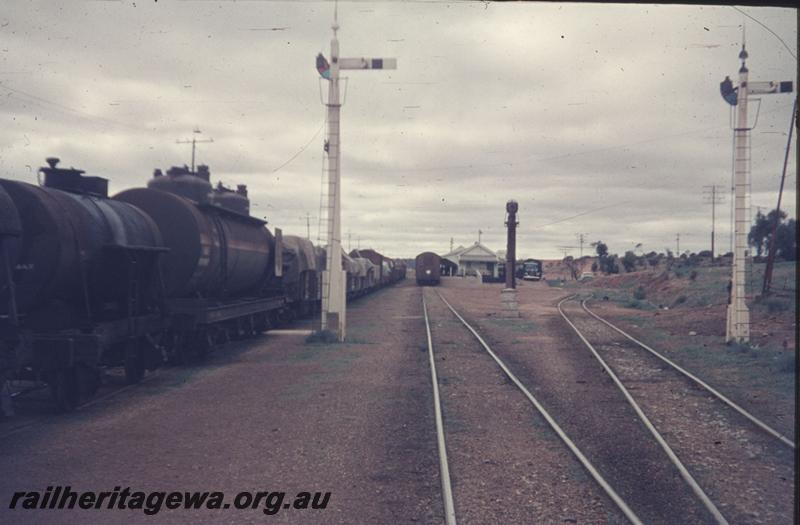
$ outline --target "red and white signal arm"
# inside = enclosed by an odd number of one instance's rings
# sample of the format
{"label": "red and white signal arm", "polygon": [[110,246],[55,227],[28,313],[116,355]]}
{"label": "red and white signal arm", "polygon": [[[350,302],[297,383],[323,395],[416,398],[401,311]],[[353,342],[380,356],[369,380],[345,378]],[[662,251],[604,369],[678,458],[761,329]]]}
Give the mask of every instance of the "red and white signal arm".
{"label": "red and white signal arm", "polygon": [[345,70],[386,69],[397,69],[397,58],[340,58],[339,63],[340,69]]}
{"label": "red and white signal arm", "polygon": [[765,94],[788,93],[793,92],[793,81],[767,81],[765,82],[749,82],[747,85],[747,90],[749,94]]}

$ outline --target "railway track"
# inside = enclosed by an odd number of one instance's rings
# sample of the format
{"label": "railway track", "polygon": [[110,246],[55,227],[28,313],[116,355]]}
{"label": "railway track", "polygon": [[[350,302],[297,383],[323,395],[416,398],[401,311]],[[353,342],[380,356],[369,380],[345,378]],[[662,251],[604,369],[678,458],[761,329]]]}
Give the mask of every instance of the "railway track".
{"label": "railway track", "polygon": [[[558,304],[559,312],[612,379],[703,504],[720,524],[726,520],[717,506],[724,501],[726,516],[735,522],[790,522],[792,516],[793,442],[754,416],[693,374],[591,311],[583,301],[567,315],[562,307],[569,297]],[[713,502],[707,491],[711,492],[718,503]]]}
{"label": "railway track", "polygon": [[700,387],[707,391],[719,400],[744,417],[756,426],[782,443],[792,449],[796,448],[795,443],[785,436],[762,421],[731,400],[698,377],[677,364],[652,348],[598,315],[587,307],[587,301],[583,300],[581,304],[583,310],[593,317],[660,360],[665,363]]}
{"label": "railway track", "polygon": [[[535,408],[570,451],[627,519],[633,524],[642,524],[641,520],[603,477],[595,466],[591,463],[543,406],[492,349],[480,335],[452,306],[442,295],[436,292],[439,298],[471,334],[513,384]],[[454,501],[447,452],[447,442],[442,415],[442,405],[436,366],[436,359],[426,297],[423,290],[423,309],[427,335],[429,360],[431,371],[432,386],[434,394],[434,405],[440,465],[445,522],[449,525],[456,525],[456,505]]]}

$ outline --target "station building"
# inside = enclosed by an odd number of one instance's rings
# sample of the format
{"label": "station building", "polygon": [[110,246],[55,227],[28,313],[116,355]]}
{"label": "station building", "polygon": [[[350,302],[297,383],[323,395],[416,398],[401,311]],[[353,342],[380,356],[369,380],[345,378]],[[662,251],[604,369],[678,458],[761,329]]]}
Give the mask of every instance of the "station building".
{"label": "station building", "polygon": [[498,277],[498,254],[479,242],[475,242],[473,245],[466,247],[460,246],[459,247],[441,257],[456,265],[456,275],[469,275],[478,272],[485,276]]}

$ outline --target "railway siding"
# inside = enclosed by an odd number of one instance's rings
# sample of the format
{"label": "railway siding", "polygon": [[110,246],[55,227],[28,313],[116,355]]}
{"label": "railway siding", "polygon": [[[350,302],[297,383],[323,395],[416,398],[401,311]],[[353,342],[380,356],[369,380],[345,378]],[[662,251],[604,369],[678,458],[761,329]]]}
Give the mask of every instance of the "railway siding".
{"label": "railway siding", "polygon": [[714,520],[702,506],[633,411],[599,365],[557,313],[555,305],[564,292],[537,283],[520,285],[520,309],[523,316],[522,322],[535,324],[534,339],[528,335],[520,341],[520,334],[498,322],[499,296],[494,305],[486,289],[472,288],[448,281],[452,286],[464,289],[442,289],[443,294],[481,333],[522,382],[527,385],[575,443],[638,516],[646,523],[710,523]]}
{"label": "railway siding", "polygon": [[448,456],[458,523],[528,523],[625,521],[614,505],[587,474],[528,401],[510,382],[472,335],[456,318],[432,290],[425,290],[442,401]]}
{"label": "railway siding", "polygon": [[584,311],[576,301],[566,303],[565,312],[623,382],[668,443],[732,523],[791,523],[794,489],[793,455],[791,449],[766,433],[696,384]]}

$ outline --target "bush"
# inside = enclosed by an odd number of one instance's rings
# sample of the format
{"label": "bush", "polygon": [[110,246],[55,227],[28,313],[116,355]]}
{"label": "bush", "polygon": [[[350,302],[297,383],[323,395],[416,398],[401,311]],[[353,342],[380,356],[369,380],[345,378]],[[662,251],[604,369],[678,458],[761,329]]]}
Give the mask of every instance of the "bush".
{"label": "bush", "polygon": [[695,281],[698,275],[698,273],[696,270],[692,270],[689,276],[689,277],[691,281]]}
{"label": "bush", "polygon": [[772,298],[765,302],[767,309],[769,313],[775,313],[789,310],[790,307],[788,302],[777,298]]}
{"label": "bush", "polygon": [[630,272],[634,271],[636,266],[637,258],[633,251],[627,251],[622,259],[622,263],[624,268],[626,272]]}
{"label": "bush", "polygon": [[686,302],[687,298],[685,295],[680,295],[682,296],[678,296],[675,302],[675,304],[682,304]]}
{"label": "bush", "polygon": [[776,367],[779,372],[788,373],[794,373],[796,370],[796,357],[794,353],[787,353],[780,356],[776,359]]}
{"label": "bush", "polygon": [[643,286],[639,285],[633,294],[633,298],[637,300],[644,300],[646,297],[646,291]]}

